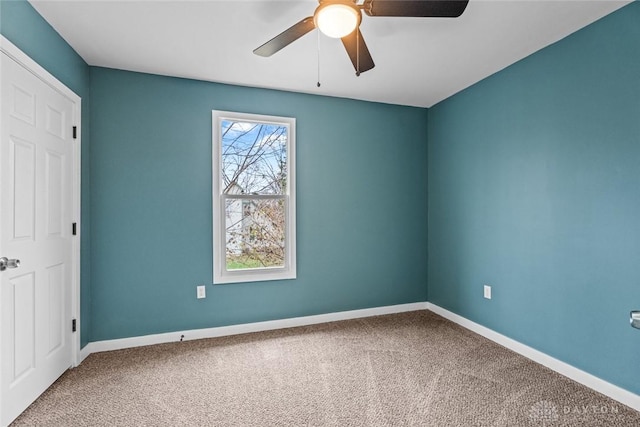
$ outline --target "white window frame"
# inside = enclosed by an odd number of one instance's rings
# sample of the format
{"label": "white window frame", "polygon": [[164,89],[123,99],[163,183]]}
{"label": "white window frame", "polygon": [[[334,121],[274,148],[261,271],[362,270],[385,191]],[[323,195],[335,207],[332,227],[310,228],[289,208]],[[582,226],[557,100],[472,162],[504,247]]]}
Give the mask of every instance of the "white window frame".
{"label": "white window frame", "polygon": [[[213,284],[237,283],[290,279],[296,279],[296,211],[295,146],[296,137],[295,130],[295,118],[212,110],[212,185],[213,213]],[[282,195],[285,200],[285,260],[283,267],[271,267],[236,270],[226,270],[226,235],[225,212],[225,199],[229,198],[258,199],[268,199],[274,196],[244,195],[240,196],[228,195],[223,194],[223,183],[221,178],[222,160],[221,145],[221,124],[223,120],[255,122],[281,125],[287,127],[287,183],[286,194]]]}

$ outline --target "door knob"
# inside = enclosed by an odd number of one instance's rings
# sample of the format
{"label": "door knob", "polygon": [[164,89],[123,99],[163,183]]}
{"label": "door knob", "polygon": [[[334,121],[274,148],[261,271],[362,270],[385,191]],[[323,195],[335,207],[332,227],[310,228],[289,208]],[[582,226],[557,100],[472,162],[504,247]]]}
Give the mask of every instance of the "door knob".
{"label": "door knob", "polygon": [[5,257],[0,257],[0,271],[3,271],[9,268],[9,269],[14,268],[18,268],[20,265],[20,260],[18,259],[9,259]]}

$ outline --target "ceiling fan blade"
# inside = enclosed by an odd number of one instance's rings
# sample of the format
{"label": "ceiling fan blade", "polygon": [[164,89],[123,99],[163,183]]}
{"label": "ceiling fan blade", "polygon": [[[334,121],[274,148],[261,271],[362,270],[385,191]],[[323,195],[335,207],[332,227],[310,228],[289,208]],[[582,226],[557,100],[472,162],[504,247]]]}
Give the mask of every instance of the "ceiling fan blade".
{"label": "ceiling fan blade", "polygon": [[373,68],[375,65],[365,42],[359,28],[357,30],[346,36],[341,39],[346,50],[356,71],[356,76]]}
{"label": "ceiling fan blade", "polygon": [[313,17],[307,17],[300,21],[262,45],[253,51],[254,54],[265,57],[269,57],[314,29],[315,29],[315,26]]}
{"label": "ceiling fan blade", "polygon": [[365,0],[362,8],[366,14],[370,16],[407,17],[449,17],[453,18],[458,17],[463,13],[467,6],[469,0]]}

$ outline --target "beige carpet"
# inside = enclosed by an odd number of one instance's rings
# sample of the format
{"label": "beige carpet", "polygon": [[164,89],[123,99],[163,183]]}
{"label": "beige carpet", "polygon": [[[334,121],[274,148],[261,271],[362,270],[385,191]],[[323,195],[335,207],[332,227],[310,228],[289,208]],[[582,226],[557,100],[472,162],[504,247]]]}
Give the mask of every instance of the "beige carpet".
{"label": "beige carpet", "polygon": [[23,414],[12,425],[67,426],[634,426],[640,426],[640,413],[580,385],[427,311],[414,312],[282,330],[92,354],[78,368],[68,371]]}

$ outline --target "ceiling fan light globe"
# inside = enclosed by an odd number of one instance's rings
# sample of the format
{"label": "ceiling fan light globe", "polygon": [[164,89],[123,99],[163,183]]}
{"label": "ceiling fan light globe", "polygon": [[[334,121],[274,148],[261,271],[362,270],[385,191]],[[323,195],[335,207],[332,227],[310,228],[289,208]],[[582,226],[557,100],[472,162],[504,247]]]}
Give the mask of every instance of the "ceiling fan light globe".
{"label": "ceiling fan light globe", "polygon": [[348,5],[337,3],[319,7],[314,15],[314,19],[316,26],[321,32],[329,37],[336,38],[341,38],[353,32],[359,24],[360,14],[358,10]]}

